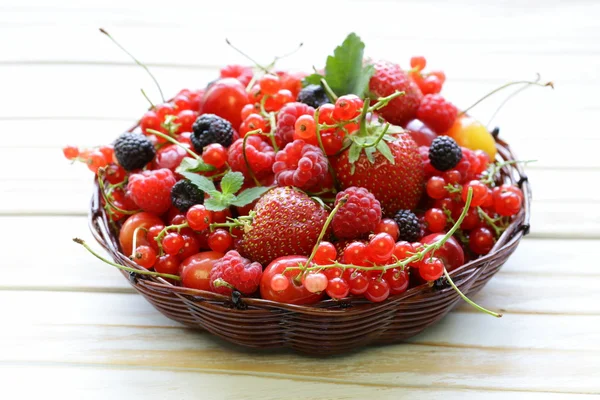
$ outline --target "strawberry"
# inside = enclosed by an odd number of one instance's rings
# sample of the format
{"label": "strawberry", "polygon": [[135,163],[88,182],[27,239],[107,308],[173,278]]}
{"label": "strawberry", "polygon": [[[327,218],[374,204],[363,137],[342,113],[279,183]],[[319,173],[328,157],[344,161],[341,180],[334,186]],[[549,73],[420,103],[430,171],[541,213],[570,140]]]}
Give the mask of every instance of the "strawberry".
{"label": "strawberry", "polygon": [[260,263],[265,266],[275,259],[286,255],[309,255],[313,248],[328,216],[328,212],[320,205],[304,193],[290,187],[277,187],[268,192],[259,200],[254,209],[255,214],[251,226],[245,229],[245,233],[237,245],[237,249],[242,255]]}
{"label": "strawberry", "polygon": [[398,64],[385,61],[379,61],[374,64],[375,72],[369,82],[369,89],[375,97],[384,97],[392,94],[396,91],[404,91],[405,94],[392,100],[389,104],[380,110],[380,114],[389,122],[393,124],[405,126],[409,121],[415,118],[420,103],[423,96],[421,91],[418,86]]}
{"label": "strawberry", "polygon": [[414,209],[421,198],[424,186],[424,167],[416,144],[408,133],[392,134],[392,140],[386,142],[395,163],[391,163],[380,151],[373,153],[373,163],[368,158],[363,151],[355,162],[351,163],[349,158],[352,148],[348,149],[341,153],[333,162],[338,181],[343,189],[353,186],[366,188],[379,200],[384,216],[392,216],[400,209]]}

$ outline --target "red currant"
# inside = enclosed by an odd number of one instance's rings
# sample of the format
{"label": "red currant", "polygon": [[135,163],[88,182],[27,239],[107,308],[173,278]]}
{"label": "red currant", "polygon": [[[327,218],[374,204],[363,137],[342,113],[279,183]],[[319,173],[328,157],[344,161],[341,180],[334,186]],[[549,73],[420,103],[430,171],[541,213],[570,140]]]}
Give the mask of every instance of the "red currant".
{"label": "red currant", "polygon": [[88,167],[92,172],[97,173],[98,169],[107,165],[107,161],[103,153],[98,150],[94,150],[96,151],[91,152],[88,157],[86,161],[86,163]]}
{"label": "red currant", "polygon": [[290,283],[288,278],[282,274],[276,274],[272,276],[270,283],[271,289],[274,291],[282,291],[286,290],[289,286]]}
{"label": "red currant", "polygon": [[410,67],[414,69],[420,71],[424,69],[426,65],[426,58],[422,56],[412,56],[410,60]]}
{"label": "red currant", "polygon": [[390,290],[390,294],[400,294],[404,292],[408,289],[409,283],[409,275],[407,270],[403,270],[398,268],[394,268],[386,271],[383,276],[383,279],[388,283]]}
{"label": "red currant", "polygon": [[319,107],[318,111],[319,111],[318,121],[320,124],[324,124],[329,125],[335,124],[335,120],[333,116],[334,108],[335,108],[333,104],[328,103]]}
{"label": "red currant", "polygon": [[260,111],[256,106],[255,104],[247,104],[242,108],[241,113],[241,119],[245,121],[251,114],[256,113]]}
{"label": "red currant", "polygon": [[208,164],[213,166],[218,169],[224,166],[227,161],[228,157],[228,151],[221,144],[217,143],[213,143],[204,147],[202,154],[202,158],[204,162]]}
{"label": "red currant", "polygon": [[126,171],[120,166],[116,164],[109,164],[105,169],[105,177],[108,182],[112,184],[117,184],[123,182],[126,176]]}
{"label": "red currant", "polygon": [[399,236],[399,229],[397,224],[394,219],[386,218],[380,221],[375,230],[374,234],[382,233],[386,233],[390,235],[395,242]]}
{"label": "red currant", "polygon": [[201,231],[208,228],[211,222],[211,212],[207,210],[203,205],[194,205],[187,211],[186,216],[189,225],[193,230],[197,231]]}
{"label": "red currant", "polygon": [[[304,278],[304,285],[307,290],[312,293],[319,293],[327,289],[328,285],[328,279],[326,275],[322,273],[308,273]],[[336,279],[341,279],[339,278],[333,278]]]}
{"label": "red currant", "polygon": [[429,230],[434,233],[440,232],[444,230],[446,226],[447,221],[447,217],[445,213],[441,209],[437,208],[432,208],[427,210],[424,217],[425,222]]}
{"label": "red currant", "polygon": [[414,254],[414,249],[411,243],[404,241],[400,241],[394,244],[393,256],[396,260],[400,261],[405,259],[408,258]]}
{"label": "red currant", "polygon": [[422,278],[427,281],[433,281],[439,278],[443,275],[444,268],[444,264],[439,258],[433,257],[426,257],[422,262],[419,269],[419,273]]}
{"label": "red currant", "polygon": [[268,95],[273,96],[279,91],[281,87],[279,78],[275,75],[269,74],[265,74],[259,81],[259,86],[262,93]]}
{"label": "red currant", "polygon": [[[463,221],[460,226],[461,229],[466,230],[470,230],[476,227],[480,222],[480,219],[477,208],[469,208],[469,209],[463,220]],[[462,211],[464,207],[462,207],[461,206],[459,215],[462,214]]]}
{"label": "red currant", "polygon": [[366,260],[367,250],[367,245],[361,242],[351,242],[345,249],[343,255],[343,259],[344,263],[359,266],[366,266],[367,264]]}
{"label": "red currant", "polygon": [[379,264],[386,263],[391,257],[394,250],[395,241],[390,234],[384,233],[379,233],[372,237],[367,245],[367,256],[373,263]]}
{"label": "red currant", "polygon": [[316,137],[316,124],[313,116],[309,115],[301,115],[296,121],[295,126],[294,139],[301,139],[307,141],[312,139]]}
{"label": "red currant", "polygon": [[499,215],[504,216],[511,216],[516,214],[520,211],[522,203],[521,197],[513,192],[508,191],[502,192],[493,197],[495,210]]}
{"label": "red currant", "polygon": [[485,199],[488,195],[488,189],[486,185],[481,182],[477,180],[473,180],[463,186],[463,188],[461,196],[463,201],[466,202],[469,187],[472,188],[473,192],[472,199],[469,207],[476,207],[481,205],[484,203]]}
{"label": "red currant", "polygon": [[336,268],[327,268],[322,271],[328,279],[329,280],[341,277],[343,274],[343,270],[340,268]]}
{"label": "red currant", "polygon": [[150,129],[160,131],[161,129],[161,121],[155,111],[147,111],[142,117],[140,121],[140,127],[143,133],[148,134],[147,130]]}
{"label": "red currant", "polygon": [[211,211],[211,221],[217,223],[222,223],[226,222],[228,218],[232,216],[231,212],[229,208],[219,211]]}
{"label": "red currant", "polygon": [[197,254],[200,250],[201,245],[199,240],[197,236],[192,231],[187,233],[183,233],[182,236],[184,240],[184,244],[178,255],[179,259],[183,261],[184,260],[193,255]]}
{"label": "red currant", "polygon": [[433,75],[429,75],[423,80],[419,86],[423,94],[436,94],[440,92],[442,88],[442,83],[438,77]]}
{"label": "red currant", "polygon": [[114,149],[113,145],[102,145],[104,146],[100,146],[98,150],[103,154],[107,162],[112,162],[114,158]]}
{"label": "red currant", "polygon": [[190,110],[191,106],[190,100],[188,96],[183,94],[178,94],[172,101],[176,110],[179,111],[186,110]]}
{"label": "red currant", "polygon": [[454,169],[446,171],[442,174],[444,181],[452,185],[460,183],[462,177],[460,172]]}
{"label": "red currant", "polygon": [[442,71],[432,71],[428,73],[428,75],[433,76],[435,76],[440,80],[441,84],[444,84],[446,79],[446,76],[444,72]]}
{"label": "red currant", "polygon": [[319,265],[326,265],[331,263],[336,260],[337,256],[337,251],[335,247],[332,243],[325,241],[321,241],[318,246],[314,257],[313,258],[313,262]]}
{"label": "red currant", "polygon": [[156,250],[158,250],[158,244],[156,240],[156,238],[161,232],[164,228],[165,226],[161,224],[159,225],[154,225],[148,228],[148,230],[146,236],[150,246]]}
{"label": "red currant", "polygon": [[336,154],[342,149],[344,136],[343,132],[337,131],[333,132],[320,132],[321,137],[321,141],[323,145],[323,149],[325,150],[326,155],[331,156]]}
{"label": "red currant", "polygon": [[487,254],[492,248],[495,242],[493,234],[489,228],[483,227],[477,227],[470,232],[469,241],[469,248],[475,253],[481,255]]}
{"label": "red currant", "polygon": [[185,243],[182,235],[178,233],[174,232],[169,232],[162,240],[162,245],[163,249],[167,254],[176,255],[183,247]]}
{"label": "red currant", "polygon": [[251,113],[245,118],[244,119],[244,123],[245,123],[248,130],[248,131],[252,131],[260,129],[264,132],[266,128],[266,123],[263,117],[260,115],[256,113]]}
{"label": "red currant", "polygon": [[152,267],[155,263],[157,254],[155,250],[149,246],[141,245],[136,248],[133,256],[133,260],[139,265],[143,267],[148,269]]}
{"label": "red currant", "polygon": [[211,250],[218,252],[224,253],[231,249],[233,245],[233,238],[229,232],[225,230],[221,229],[216,229],[215,231],[209,234],[208,240],[208,244]]}
{"label": "red currant", "polygon": [[156,263],[154,264],[154,268],[156,272],[168,274],[174,274],[174,275],[179,273],[180,262],[178,257],[174,255],[166,254],[157,259]]}
{"label": "red currant", "polygon": [[347,297],[350,291],[350,286],[343,278],[337,277],[336,278],[330,279],[327,285],[326,290],[327,294],[334,299],[339,299]]}
{"label": "red currant", "polygon": [[196,111],[185,109],[180,111],[177,115],[176,123],[180,125],[179,126],[176,132],[192,132],[192,128],[193,124],[198,117],[198,113]]}
{"label": "red currant", "polygon": [[290,102],[294,101],[294,99],[295,99],[290,90],[285,89],[281,89],[273,96],[273,100],[275,101],[277,110],[281,109],[284,105]]}
{"label": "red currant", "polygon": [[66,159],[71,160],[76,159],[79,155],[79,151],[78,147],[74,146],[65,146],[63,149],[63,153]]}
{"label": "red currant", "polygon": [[366,275],[363,271],[356,270],[349,268],[344,271],[343,277],[348,283],[350,287],[350,293],[354,295],[362,295],[367,289],[369,284],[369,280]]}
{"label": "red currant", "polygon": [[337,120],[342,121],[346,121],[351,119],[358,115],[363,105],[362,100],[355,95],[350,94],[350,95],[341,96],[336,100],[333,112],[333,117]]}
{"label": "red currant", "polygon": [[168,103],[163,103],[155,106],[154,110],[161,124],[165,121],[166,116],[171,115],[175,115],[176,113],[175,108],[172,104]]}
{"label": "red currant", "polygon": [[387,299],[390,293],[390,289],[389,285],[385,280],[381,279],[371,279],[368,287],[364,294],[365,298],[372,302],[381,302]]}
{"label": "red currant", "polygon": [[449,191],[445,188],[446,182],[444,178],[437,176],[432,176],[427,182],[426,186],[426,190],[429,197],[433,199],[441,199],[447,196]]}

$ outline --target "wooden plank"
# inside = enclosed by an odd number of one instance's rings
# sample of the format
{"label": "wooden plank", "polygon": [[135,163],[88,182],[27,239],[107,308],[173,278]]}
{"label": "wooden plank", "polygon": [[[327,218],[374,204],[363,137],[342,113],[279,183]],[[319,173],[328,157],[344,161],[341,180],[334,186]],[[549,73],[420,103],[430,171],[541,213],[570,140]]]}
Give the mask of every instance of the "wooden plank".
{"label": "wooden plank", "polygon": [[[37,398],[46,396],[50,393],[60,393],[61,397],[69,399],[82,398],[93,400],[103,400],[107,398],[159,398],[163,400],[178,400],[202,393],[203,398],[231,400],[244,399],[256,399],[269,400],[280,399],[282,395],[299,400],[321,400],[326,393],[327,399],[360,399],[372,396],[383,400],[417,398],[423,400],[443,398],[449,400],[463,399],[470,396],[475,396],[482,400],[497,400],[506,398],[536,400],[591,399],[594,395],[574,394],[520,392],[508,390],[473,390],[457,389],[451,390],[407,387],[363,386],[355,384],[333,383],[307,379],[283,379],[275,377],[263,377],[180,370],[162,370],[77,364],[71,365],[56,364],[46,365],[9,365],[0,365],[1,374],[5,380],[16,384],[8,385],[3,389],[5,394],[14,398]],[[36,376],[36,385],[29,384],[31,376]]]}

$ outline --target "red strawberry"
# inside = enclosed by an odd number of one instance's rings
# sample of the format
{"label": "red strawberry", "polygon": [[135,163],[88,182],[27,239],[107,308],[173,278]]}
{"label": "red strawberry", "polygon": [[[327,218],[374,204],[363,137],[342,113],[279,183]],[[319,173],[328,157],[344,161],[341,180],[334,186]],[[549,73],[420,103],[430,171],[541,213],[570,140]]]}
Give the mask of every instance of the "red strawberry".
{"label": "red strawberry", "polygon": [[277,187],[268,192],[259,200],[254,209],[255,213],[251,227],[247,229],[242,238],[237,245],[238,251],[243,255],[266,266],[273,260],[280,257],[290,255],[309,255],[313,248],[328,216],[328,212],[304,193],[289,187]]}
{"label": "red strawberry", "polygon": [[422,93],[418,86],[398,64],[385,61],[379,61],[374,64],[375,72],[371,78],[369,84],[369,89],[375,97],[383,97],[391,95],[396,91],[404,91],[405,94],[392,100],[388,105],[380,110],[380,114],[389,122],[393,124],[405,126],[409,121],[415,118],[422,97]]}
{"label": "red strawberry", "polygon": [[400,209],[414,209],[421,198],[424,186],[424,167],[416,144],[408,133],[392,135],[397,139],[387,143],[394,158],[394,164],[390,163],[379,151],[374,153],[374,163],[370,162],[363,151],[357,161],[353,165],[349,161],[349,150],[347,149],[334,160],[333,164],[338,181],[343,189],[353,186],[363,187],[370,191],[379,200],[384,216],[392,216]]}

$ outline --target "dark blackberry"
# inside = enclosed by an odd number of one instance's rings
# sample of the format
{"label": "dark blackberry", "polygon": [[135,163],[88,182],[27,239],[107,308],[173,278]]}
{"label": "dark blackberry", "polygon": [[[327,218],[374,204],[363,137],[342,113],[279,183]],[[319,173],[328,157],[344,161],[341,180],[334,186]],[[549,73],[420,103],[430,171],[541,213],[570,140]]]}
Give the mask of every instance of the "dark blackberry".
{"label": "dark blackberry", "polygon": [[297,101],[308,105],[316,109],[320,106],[327,103],[331,103],[324,89],[319,85],[311,84],[302,89],[299,93],[297,97]]}
{"label": "dark blackberry", "polygon": [[394,217],[399,229],[399,240],[402,240],[410,242],[415,242],[420,239],[421,233],[421,229],[418,218],[414,213],[409,210],[399,210]]}
{"label": "dark blackberry", "polygon": [[232,143],[234,130],[230,122],[214,114],[203,114],[197,118],[192,127],[193,132],[190,138],[195,150],[198,154],[202,153],[203,148],[208,145],[214,143],[218,143],[228,148]]}
{"label": "dark blackberry", "polygon": [[437,136],[432,142],[429,151],[429,158],[432,166],[440,171],[446,171],[452,169],[458,164],[462,157],[462,151],[454,139],[448,136]]}
{"label": "dark blackberry", "polygon": [[189,181],[184,179],[177,182],[171,189],[171,196],[172,204],[183,213],[187,212],[191,207],[197,204],[203,204],[204,200],[204,192],[195,185]]}
{"label": "dark blackberry", "polygon": [[118,162],[125,170],[130,171],[143,168],[143,167],[154,159],[156,152],[152,142],[144,135],[137,133],[124,133],[115,140],[114,145],[114,153]]}

